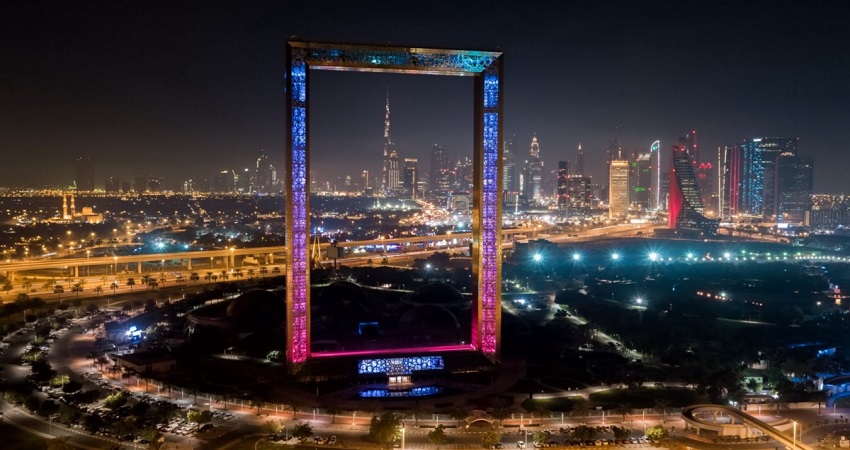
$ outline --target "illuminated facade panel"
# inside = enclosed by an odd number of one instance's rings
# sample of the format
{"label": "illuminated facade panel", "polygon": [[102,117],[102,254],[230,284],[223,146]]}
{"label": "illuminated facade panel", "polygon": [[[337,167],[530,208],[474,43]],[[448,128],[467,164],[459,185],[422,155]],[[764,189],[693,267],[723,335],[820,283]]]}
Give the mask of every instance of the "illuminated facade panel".
{"label": "illuminated facade panel", "polygon": [[363,375],[372,375],[385,374],[390,376],[401,375],[411,375],[415,372],[420,371],[442,370],[446,368],[442,356],[417,356],[415,357],[382,358],[378,359],[366,359],[358,361],[358,374]]}
{"label": "illuminated facade panel", "polygon": [[308,69],[470,76],[475,77],[475,122],[473,172],[473,278],[477,280],[477,304],[473,315],[472,346],[492,358],[498,358],[501,313],[500,298],[501,272],[501,204],[502,114],[502,54],[497,52],[299,42],[290,40],[287,44],[286,112],[289,129],[287,135],[286,191],[287,299],[287,360],[292,367],[301,364],[310,356],[309,315],[309,182]]}

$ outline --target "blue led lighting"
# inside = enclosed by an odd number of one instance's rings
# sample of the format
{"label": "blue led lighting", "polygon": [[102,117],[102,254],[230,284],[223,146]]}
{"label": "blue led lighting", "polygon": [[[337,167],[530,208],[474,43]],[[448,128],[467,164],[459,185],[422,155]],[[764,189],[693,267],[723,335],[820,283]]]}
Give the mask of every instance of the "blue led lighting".
{"label": "blue led lighting", "polygon": [[384,358],[378,359],[360,360],[358,363],[358,374],[386,374],[391,376],[398,375],[410,375],[414,372],[418,371],[435,370],[441,370],[445,368],[443,360],[441,356],[421,356],[418,357]]}

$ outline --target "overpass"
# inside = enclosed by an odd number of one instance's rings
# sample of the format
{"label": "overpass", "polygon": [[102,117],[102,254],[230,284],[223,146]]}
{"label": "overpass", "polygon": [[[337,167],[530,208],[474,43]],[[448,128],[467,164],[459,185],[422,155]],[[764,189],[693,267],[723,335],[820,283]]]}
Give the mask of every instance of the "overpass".
{"label": "overpass", "polygon": [[[253,256],[263,255],[265,264],[275,264],[275,258],[283,258],[286,251],[285,246],[273,246],[271,247],[241,248],[230,248],[211,250],[144,254],[140,255],[89,257],[35,259],[22,261],[0,262],[0,272],[14,280],[15,274],[24,271],[52,269],[61,269],[70,271],[68,276],[79,277],[79,267],[110,267],[113,274],[119,273],[119,268],[123,266],[125,271],[131,271],[135,273],[143,273],[142,263],[160,263],[160,271],[165,270],[165,261],[181,261],[181,268],[185,261],[185,270],[192,270],[192,260],[209,260],[211,268],[218,261],[223,261],[226,270],[237,266],[236,261],[237,257]],[[467,244],[472,238],[472,233],[450,233],[441,235],[405,237],[358,241],[338,242],[337,247],[350,248],[364,247],[370,245],[386,248],[387,245],[398,244],[402,245],[411,244],[447,242],[448,248],[454,239],[457,246]],[[521,235],[536,236],[541,232],[549,230],[552,226],[527,228],[507,229],[502,231],[503,240],[508,243],[516,236]],[[326,248],[331,244],[323,243],[320,248]],[[72,269],[74,275],[69,275]]]}
{"label": "overpass", "polygon": [[[774,425],[771,425],[744,412],[728,406],[709,404],[696,404],[684,408],[681,414],[687,428],[696,429],[698,434],[700,430],[708,430],[713,431],[720,435],[737,435],[743,437],[749,437],[750,429],[755,429],[767,435],[792,450],[813,450],[810,446],[801,443],[796,431],[796,423],[787,418]],[[710,412],[715,421],[710,421],[697,417],[697,413]],[[717,416],[724,413],[730,417],[730,423],[717,422]],[[790,438],[786,433],[790,428],[794,434]]]}

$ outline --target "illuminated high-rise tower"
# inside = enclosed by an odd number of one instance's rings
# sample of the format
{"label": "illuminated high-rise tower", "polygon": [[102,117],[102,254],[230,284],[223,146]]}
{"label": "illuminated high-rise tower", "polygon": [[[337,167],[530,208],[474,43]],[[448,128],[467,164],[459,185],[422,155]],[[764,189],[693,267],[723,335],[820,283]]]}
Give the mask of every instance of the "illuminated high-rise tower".
{"label": "illuminated high-rise tower", "polygon": [[656,140],[651,145],[650,149],[652,172],[651,176],[650,199],[650,205],[652,209],[659,210],[664,209],[664,203],[661,196],[661,171],[660,148],[660,141]]}
{"label": "illuminated high-rise tower", "polygon": [[[387,91],[385,110],[384,146],[383,151],[382,182],[381,191],[386,194],[399,184],[391,185],[390,174],[391,156],[395,151],[395,146],[390,136],[390,111],[389,96]],[[396,161],[396,169],[398,169],[397,164],[397,158]]]}
{"label": "illuminated high-rise tower", "polygon": [[450,166],[450,162],[448,152],[445,145],[438,144],[434,144],[431,151],[431,156],[429,178],[429,188],[432,194],[436,196],[441,196],[446,194],[451,189],[453,181],[453,170]]}
{"label": "illuminated high-rise tower", "polygon": [[401,186],[404,190],[405,195],[410,198],[415,200],[417,198],[418,172],[417,167],[418,163],[418,159],[414,158],[404,158],[404,166],[402,174]]}
{"label": "illuminated high-rise tower", "polygon": [[585,175],[585,166],[584,153],[581,144],[579,142],[576,154],[574,174],[579,175]]}
{"label": "illuminated high-rise tower", "polygon": [[532,139],[529,152],[529,159],[526,165],[526,175],[525,180],[526,186],[525,193],[530,200],[538,201],[541,200],[543,192],[543,162],[540,157],[540,150],[538,141],[536,135]]}
{"label": "illuminated high-rise tower", "polygon": [[81,156],[76,159],[76,176],[75,183],[78,191],[94,191],[94,165],[90,157],[86,156]]}
{"label": "illuminated high-rise tower", "polygon": [[628,216],[629,204],[629,181],[630,169],[629,162],[625,160],[616,159],[611,161],[609,168],[609,219],[620,219]]}
{"label": "illuminated high-rise tower", "polygon": [[559,214],[565,217],[568,213],[569,197],[569,177],[570,173],[569,166],[569,162],[565,161],[558,161],[557,182],[557,205]]}
{"label": "illuminated high-rise tower", "polygon": [[703,214],[704,206],[694,170],[693,159],[685,147],[674,145],[671,160],[671,166],[669,186],[668,217],[668,226],[672,229],[709,234],[716,233],[718,221],[705,218]]}

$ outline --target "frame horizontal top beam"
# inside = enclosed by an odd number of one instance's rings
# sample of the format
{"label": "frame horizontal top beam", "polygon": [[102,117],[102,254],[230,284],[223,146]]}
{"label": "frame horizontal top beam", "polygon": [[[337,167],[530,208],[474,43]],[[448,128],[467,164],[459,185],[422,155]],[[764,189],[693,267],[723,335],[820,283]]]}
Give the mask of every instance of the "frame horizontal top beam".
{"label": "frame horizontal top beam", "polygon": [[473,51],[392,46],[359,45],[289,41],[291,47],[302,51],[301,56],[311,69],[343,71],[377,72],[461,76],[472,76],[480,74],[502,55],[502,52]]}

